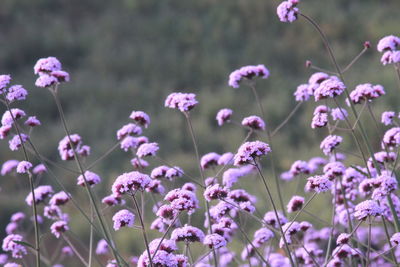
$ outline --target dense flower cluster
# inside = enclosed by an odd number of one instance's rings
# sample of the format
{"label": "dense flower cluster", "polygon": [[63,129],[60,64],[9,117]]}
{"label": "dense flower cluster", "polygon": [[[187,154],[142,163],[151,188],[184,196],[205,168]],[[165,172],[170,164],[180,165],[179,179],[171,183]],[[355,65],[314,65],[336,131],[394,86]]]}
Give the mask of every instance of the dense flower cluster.
{"label": "dense flower cluster", "polygon": [[38,60],[34,67],[34,73],[39,76],[35,83],[37,87],[44,87],[42,88],[53,86],[51,85],[56,85],[62,82],[68,82],[70,79],[69,73],[62,70],[62,67],[60,62],[57,58],[53,57],[46,58],[42,58]]}
{"label": "dense flower cluster", "polygon": [[196,95],[192,93],[183,93],[177,92],[179,93],[172,93],[166,98],[165,103],[165,107],[176,109],[178,109],[182,112],[187,112],[193,109],[198,103],[196,99]]}
{"label": "dense flower cluster", "polygon": [[229,86],[233,87],[234,88],[239,88],[240,85],[239,85],[242,80],[247,79],[245,80],[250,80],[256,77],[259,77],[263,79],[267,79],[270,75],[269,71],[264,65],[260,64],[261,65],[252,65],[241,67],[241,68],[234,71],[229,75],[229,83],[228,81]]}
{"label": "dense flower cluster", "polygon": [[271,150],[269,145],[263,142],[259,141],[255,141],[253,142],[247,142],[241,145],[237,153],[234,157],[234,165],[239,166],[239,165],[250,164],[254,164],[254,160],[259,157],[267,155]]}

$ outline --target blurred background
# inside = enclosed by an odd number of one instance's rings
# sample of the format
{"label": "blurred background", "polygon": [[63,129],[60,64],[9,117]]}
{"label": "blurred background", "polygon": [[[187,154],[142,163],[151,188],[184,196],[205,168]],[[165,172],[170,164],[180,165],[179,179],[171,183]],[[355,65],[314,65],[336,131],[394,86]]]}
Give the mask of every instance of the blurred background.
{"label": "blurred background", "polygon": [[[160,143],[160,156],[194,176],[198,176],[192,144],[188,134],[184,118],[178,111],[164,108],[165,96],[174,91],[195,92],[200,103],[191,113],[201,153],[236,151],[246,134],[244,130],[232,124],[218,127],[214,116],[221,107],[234,109],[234,121],[241,121],[242,117],[260,113],[249,88],[245,86],[235,89],[228,87],[228,76],[234,70],[245,65],[264,64],[271,72],[270,79],[257,81],[257,87],[265,109],[267,127],[274,130],[296,105],[293,94],[298,84],[305,83],[314,71],[305,67],[305,60],[311,60],[315,65],[334,71],[318,33],[303,19],[290,24],[280,22],[275,11],[280,1],[240,0],[204,0],[200,1],[150,0],[121,0],[117,1],[95,0],[2,0],[0,11],[0,73],[13,75],[13,84],[21,84],[30,92],[27,101],[15,104],[31,115],[36,115],[43,123],[33,131],[31,138],[43,155],[61,164],[57,149],[58,142],[65,136],[53,99],[48,91],[34,86],[33,66],[40,57],[56,56],[71,75],[71,82],[61,85],[60,94],[71,131],[81,135],[85,144],[91,146],[93,152],[87,161],[92,162],[116,143],[116,130],[128,122],[131,110],[143,110],[151,116],[152,124],[143,132],[150,140]],[[300,2],[299,9],[317,21],[328,36],[341,66],[345,66],[362,50],[364,41],[369,40],[373,47],[345,74],[346,84],[351,90],[359,83],[383,84],[388,95],[372,104],[378,118],[382,111],[390,109],[399,111],[399,85],[392,66],[382,67],[376,45],[380,38],[389,34],[399,35],[399,16],[400,4],[399,0],[309,1]],[[311,101],[302,105],[296,114],[274,139],[273,145],[279,174],[289,168],[293,161],[322,155],[318,145],[326,134],[326,130],[311,130],[310,125],[315,102]],[[28,182],[25,176],[10,175],[0,178],[0,228],[4,229],[12,213],[20,210],[31,214],[24,200],[29,191]],[[95,189],[100,199],[110,193],[110,185],[119,174],[131,170],[130,154],[117,149],[94,169],[104,180]],[[139,255],[144,249],[139,231],[125,229],[114,234],[123,255]],[[82,203],[88,203],[84,190],[75,186],[76,176],[55,167],[54,171],[74,196]],[[89,232],[75,208],[70,203],[67,209],[71,214],[71,229],[87,244]],[[9,152],[7,140],[1,140],[0,145],[0,164],[9,159],[23,159],[22,152]],[[256,176],[240,182],[252,195],[263,196],[264,192]],[[329,198],[321,196],[318,201],[310,206],[322,218],[329,220],[329,209],[324,208],[329,202]],[[295,183],[283,183],[285,203],[290,199]],[[378,152],[380,142],[376,130],[368,134]],[[343,135],[346,141],[344,149],[355,149],[350,135]],[[260,200],[257,205],[262,213],[270,209],[270,205]],[[53,177],[46,175],[41,183],[54,185]],[[267,159],[264,161],[266,175],[273,181]],[[47,234],[43,242],[53,244],[57,239]],[[248,225],[251,235],[258,226],[249,220]],[[159,161],[150,158],[151,167],[162,165]],[[323,227],[310,217],[304,216],[318,227]],[[107,210],[109,223],[114,210]],[[150,231],[151,238],[161,235],[157,232]],[[75,169],[73,162],[61,163]],[[149,213],[146,219],[149,223],[154,217]],[[181,184],[185,181],[176,181],[175,187]],[[87,204],[82,204],[83,209],[88,210]],[[41,232],[49,231],[44,225]],[[6,235],[1,229],[0,238]],[[265,135],[258,139],[266,141]]]}

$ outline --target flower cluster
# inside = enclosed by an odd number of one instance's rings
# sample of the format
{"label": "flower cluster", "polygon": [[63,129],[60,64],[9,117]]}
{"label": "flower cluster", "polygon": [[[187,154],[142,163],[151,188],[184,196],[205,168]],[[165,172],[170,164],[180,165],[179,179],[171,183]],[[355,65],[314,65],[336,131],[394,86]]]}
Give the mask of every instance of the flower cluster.
{"label": "flower cluster", "polygon": [[38,60],[34,67],[34,73],[39,75],[35,83],[37,87],[44,87],[42,88],[48,87],[59,84],[63,82],[67,82],[71,79],[68,73],[62,70],[62,66],[60,61],[54,57],[49,57],[47,58],[42,58]]}
{"label": "flower cluster", "polygon": [[233,87],[234,88],[239,88],[239,85],[242,80],[247,79],[245,80],[250,80],[256,77],[259,77],[263,79],[267,79],[270,75],[269,71],[264,65],[260,64],[261,65],[252,65],[241,67],[241,68],[234,71],[229,75],[229,83],[228,81],[229,86]]}

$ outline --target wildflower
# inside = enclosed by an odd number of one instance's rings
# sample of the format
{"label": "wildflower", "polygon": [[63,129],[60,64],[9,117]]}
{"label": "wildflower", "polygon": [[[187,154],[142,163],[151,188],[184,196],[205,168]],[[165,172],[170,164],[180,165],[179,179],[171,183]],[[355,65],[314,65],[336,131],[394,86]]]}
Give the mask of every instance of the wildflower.
{"label": "wildflower", "polygon": [[119,211],[112,217],[113,223],[114,221],[113,227],[115,231],[119,230],[120,228],[125,226],[129,227],[133,227],[134,223],[135,215],[129,211],[125,209]]}
{"label": "wildflower", "polygon": [[43,74],[50,73],[53,71],[60,71],[62,67],[60,62],[57,58],[53,57],[50,57],[46,58],[42,58],[38,60],[34,67],[34,73],[37,74]]}
{"label": "wildflower", "polygon": [[13,108],[10,110],[5,111],[3,115],[1,120],[1,124],[4,126],[11,125],[14,123],[14,120],[17,120],[27,115],[26,114],[23,110],[17,108]]}
{"label": "wildflower", "polygon": [[43,164],[39,164],[35,166],[32,171],[34,175],[35,174],[37,175],[47,172],[47,169],[45,165]]}
{"label": "wildflower", "polygon": [[164,199],[170,202],[171,207],[179,211],[184,211],[184,210],[188,211],[188,214],[192,214],[197,207],[198,209],[198,200],[195,194],[191,191],[181,189],[177,188],[172,190],[168,192]]}
{"label": "wildflower", "polygon": [[397,186],[397,181],[392,175],[391,177],[391,173],[387,173],[381,172],[383,173],[372,181],[372,182],[375,187],[378,187],[373,191],[372,198],[372,199],[376,200],[380,200],[388,195],[392,192],[396,190],[397,190],[398,184]]}
{"label": "wildflower", "polygon": [[146,129],[149,126],[150,122],[150,117],[145,112],[141,111],[132,111],[131,116],[130,114],[130,119],[134,120],[136,122],[140,125],[145,127]]}
{"label": "wildflower", "polygon": [[50,228],[52,233],[52,234],[56,236],[56,238],[59,238],[63,232],[65,232],[69,230],[69,227],[66,221],[62,220],[61,220],[53,223]]}
{"label": "wildflower", "polygon": [[62,255],[66,256],[70,256],[70,257],[74,255],[74,253],[71,247],[69,246],[64,246],[61,250]]}
{"label": "wildflower", "polygon": [[13,222],[18,223],[25,219],[26,216],[25,215],[23,212],[16,212],[18,213],[14,213],[11,217],[10,221]]}
{"label": "wildflower", "polygon": [[0,94],[3,94],[5,92],[5,88],[7,87],[11,80],[11,76],[9,75],[0,75]]}
{"label": "wildflower", "polygon": [[49,219],[56,220],[62,217],[62,213],[60,208],[57,206],[45,206],[44,209],[44,216]]}
{"label": "wildflower", "polygon": [[218,184],[216,184],[207,187],[204,192],[204,196],[207,201],[210,201],[214,199],[222,199],[226,197],[227,197],[228,193],[227,187],[226,189]]}
{"label": "wildflower", "polygon": [[400,244],[400,233],[395,233],[395,235],[394,233],[390,239],[390,242],[394,245],[396,246]]}
{"label": "wildflower", "polygon": [[358,204],[355,208],[354,217],[359,220],[364,220],[369,216],[375,216],[373,217],[380,216],[382,213],[382,208],[378,205],[376,201],[371,200],[367,200]]}
{"label": "wildflower", "polygon": [[130,149],[137,148],[138,145],[137,138],[131,136],[127,136],[121,141],[120,145],[121,149],[122,149],[126,152]]}
{"label": "wildflower", "polygon": [[165,107],[171,108],[178,109],[182,112],[187,112],[193,109],[198,103],[199,102],[195,99],[196,95],[192,93],[183,93],[177,92],[179,93],[172,93],[168,96],[167,97],[165,101]]}
{"label": "wildflower", "polygon": [[108,253],[108,248],[109,250],[108,243],[107,244],[106,240],[102,239],[97,243],[96,250],[97,251],[95,251],[97,255],[104,255]]}
{"label": "wildflower", "polygon": [[298,19],[299,9],[296,7],[299,2],[299,0],[286,0],[288,1],[283,1],[277,8],[277,14],[281,22],[288,22],[290,23]]}
{"label": "wildflower", "polygon": [[21,85],[13,85],[15,86],[11,86],[8,90],[6,98],[7,98],[9,102],[25,100],[28,93]]}
{"label": "wildflower", "polygon": [[134,190],[138,190],[143,191],[146,187],[151,181],[150,177],[147,175],[136,171],[132,171],[134,172],[125,173],[117,177],[115,181],[112,186],[112,190],[114,197],[118,197],[127,192],[133,191]]}
{"label": "wildflower", "polygon": [[30,137],[25,134],[21,133],[20,135],[14,135],[14,137],[10,140],[9,141],[9,146],[10,150],[14,151],[19,149],[22,146],[23,142],[24,144],[29,138]]}
{"label": "wildflower", "polygon": [[220,157],[220,155],[214,152],[210,152],[202,156],[201,161],[200,159],[200,164],[202,168],[202,169],[206,169],[214,165],[218,165],[218,161]]}
{"label": "wildflower", "polygon": [[254,130],[265,130],[265,123],[260,117],[256,116],[252,115],[254,116],[245,117],[242,121],[242,126],[248,127]]}
{"label": "wildflower", "polygon": [[[85,156],[89,155],[90,151],[90,147],[83,145],[82,140],[82,138],[77,134],[71,134],[70,137],[66,136],[59,142],[58,149],[60,156],[62,160],[70,160],[74,159],[74,149],[77,154],[81,156]],[[70,142],[71,139],[71,144]]]}
{"label": "wildflower", "polygon": [[314,92],[315,101],[328,98],[333,98],[337,96],[342,94],[346,88],[344,84],[337,78],[333,76],[328,79],[322,82]]}
{"label": "wildflower", "polygon": [[332,180],[336,177],[341,176],[345,173],[346,169],[346,168],[343,164],[343,163],[337,161],[335,162],[331,162],[325,165],[323,169],[323,171],[326,177],[327,177],[331,180]]}
{"label": "wildflower", "polygon": [[[159,250],[154,256],[153,254],[151,259],[154,265],[157,266],[173,267],[178,266],[178,259],[180,259],[178,256],[171,253],[169,253],[163,250]],[[147,251],[146,251],[142,253],[142,254],[139,258],[137,265],[139,267],[145,267],[150,266],[150,260],[149,260]],[[187,260],[183,255],[183,261],[181,266],[186,266],[187,262]]]}
{"label": "wildflower", "polygon": [[382,123],[387,126],[387,125],[391,125],[393,123],[393,119],[394,119],[396,115],[395,112],[391,111],[386,111],[382,113],[381,120]]}
{"label": "wildflower", "polygon": [[343,233],[339,235],[337,239],[336,244],[339,245],[348,244],[349,241],[351,237],[351,235],[346,233]]}
{"label": "wildflower", "polygon": [[398,147],[400,144],[400,127],[395,127],[386,131],[383,138],[382,142],[382,146],[384,149],[384,145],[388,146],[389,147]]}
{"label": "wildflower", "polygon": [[268,70],[264,65],[260,64],[255,66],[251,65],[242,67],[239,69],[232,72],[229,77],[229,83],[228,81],[229,86],[233,87],[234,88],[239,88],[239,84],[243,79],[247,79],[250,80],[255,77],[261,77],[262,79],[266,79],[268,78],[270,74]]}
{"label": "wildflower", "polygon": [[318,193],[325,192],[329,190],[332,186],[332,182],[325,176],[314,176],[307,179],[306,188],[308,190],[313,190]]}
{"label": "wildflower", "polygon": [[17,166],[18,166],[19,162],[18,160],[9,160],[5,162],[4,162],[2,166],[0,174],[3,176],[10,173],[14,170],[16,170]]}
{"label": "wildflower", "polygon": [[327,112],[329,111],[329,108],[323,105],[317,106],[313,113],[314,116],[313,117],[312,121],[311,126],[313,129],[317,128],[321,128],[327,125],[328,121],[328,116]]}
{"label": "wildflower", "polygon": [[203,242],[204,238],[204,234],[203,231],[196,227],[188,225],[183,226],[183,227],[175,229],[171,234],[171,239],[178,242],[180,241],[191,242]]}
{"label": "wildflower", "polygon": [[165,189],[160,180],[151,180],[149,184],[146,187],[146,191],[148,192],[162,194],[165,192]]}
{"label": "wildflower", "polygon": [[38,77],[35,83],[36,86],[39,87],[44,88],[49,87],[53,85],[58,84],[58,79],[55,77],[47,74],[43,74]]}
{"label": "wildflower", "polygon": [[8,234],[14,234],[18,228],[18,224],[13,222],[11,222],[8,224],[7,225],[5,229],[5,232]]}
{"label": "wildflower", "polygon": [[183,190],[187,190],[192,192],[196,192],[197,188],[195,184],[188,182],[189,183],[185,183],[182,187]]}
{"label": "wildflower", "polygon": [[269,145],[263,142],[259,141],[254,141],[252,142],[247,142],[241,145],[237,153],[234,158],[234,165],[239,166],[239,165],[248,164],[253,164],[255,159],[264,155],[267,155],[271,150]]}
{"label": "wildflower", "polygon": [[0,126],[0,139],[3,139],[7,137],[12,128],[12,126],[10,125],[6,125],[4,126]]}
{"label": "wildflower", "polygon": [[141,135],[142,133],[142,129],[141,127],[136,125],[137,124],[130,123],[125,125],[122,128],[117,131],[117,139],[120,140],[124,139],[126,136],[131,135],[129,136],[136,135]]}
{"label": "wildflower", "polygon": [[383,37],[378,43],[377,48],[377,50],[380,52],[389,51],[393,51],[400,47],[400,38],[396,36],[392,35],[391,35]]}
{"label": "wildflower", "polygon": [[219,157],[217,164],[218,162],[218,165],[227,165],[232,163],[233,161],[234,154],[230,152],[227,152],[223,154]]}
{"label": "wildflower", "polygon": [[37,116],[30,116],[25,122],[24,124],[29,126],[32,127],[33,127],[41,125],[41,122],[35,117]]}
{"label": "wildflower", "polygon": [[207,246],[211,249],[217,249],[223,247],[225,247],[227,243],[225,238],[218,234],[211,234],[206,236],[205,236],[203,244]]}
{"label": "wildflower", "polygon": [[[85,186],[87,182],[87,184],[91,186],[93,186],[99,183],[100,183],[101,179],[97,174],[90,171],[85,171],[84,175],[80,175],[77,179],[77,185],[84,186]],[[86,179],[86,183],[85,182]]]}
{"label": "wildflower", "polygon": [[70,200],[70,196],[65,192],[64,191],[60,191],[52,196],[49,202],[50,205],[55,206],[60,206],[65,204]]}
{"label": "wildflower", "polygon": [[296,101],[301,102],[308,101],[309,99],[313,94],[313,93],[310,89],[310,88],[309,84],[302,84],[298,86],[294,94],[295,98]]}
{"label": "wildflower", "polygon": [[289,213],[297,211],[301,209],[304,203],[304,198],[300,196],[293,196],[289,202],[287,206],[287,210]]}
{"label": "wildflower", "polygon": [[267,228],[261,228],[254,233],[254,240],[253,242],[255,247],[260,247],[264,244],[270,240],[274,237],[274,233],[270,230]]}
{"label": "wildflower", "polygon": [[[53,190],[51,186],[47,185],[41,185],[34,189],[35,199],[35,203],[38,204],[42,202],[48,197],[52,195],[54,191]],[[30,192],[26,198],[25,200],[28,205],[31,206],[33,205],[33,199],[32,192]]]}
{"label": "wildflower", "polygon": [[117,197],[111,194],[112,195],[107,196],[102,199],[102,203],[103,203],[109,206],[114,206],[119,204],[123,204],[126,202],[120,198],[122,197]]}
{"label": "wildflower", "polygon": [[315,172],[319,167],[325,165],[327,161],[326,160],[326,159],[319,157],[313,157],[315,158],[311,158],[308,162],[308,164],[310,172],[311,173]]}
{"label": "wildflower", "polygon": [[162,218],[163,222],[166,223],[170,224],[175,219],[179,212],[170,205],[163,205],[159,207],[156,213],[157,216],[161,218]]}
{"label": "wildflower", "polygon": [[216,120],[217,120],[219,126],[222,126],[224,123],[229,122],[230,122],[230,119],[233,113],[234,112],[230,109],[225,108],[220,110],[219,110],[216,116]]}
{"label": "wildflower", "polygon": [[348,118],[348,113],[345,109],[341,108],[335,108],[331,110],[331,115],[334,121],[340,120],[342,121],[346,119],[347,116]]}
{"label": "wildflower", "polygon": [[[366,84],[361,84],[356,86],[356,87],[350,94],[350,100],[355,104],[359,104],[363,102],[361,101],[371,101],[385,94],[385,92],[383,86],[379,85],[373,85],[369,83],[364,83]],[[346,101],[349,102],[348,98]]]}
{"label": "wildflower", "polygon": [[140,145],[137,151],[136,155],[140,158],[148,156],[155,156],[157,151],[159,150],[158,144],[156,143],[145,143],[141,145]]}
{"label": "wildflower", "polygon": [[177,166],[173,166],[166,171],[165,176],[168,180],[171,180],[175,178],[182,177],[184,173],[184,172],[181,168]]}
{"label": "wildflower", "polygon": [[31,169],[33,165],[30,162],[26,161],[22,161],[20,162],[19,162],[16,169],[17,173],[21,173],[22,174],[26,173]]}
{"label": "wildflower", "polygon": [[310,170],[307,162],[306,161],[296,160],[291,166],[290,171],[291,175],[296,176],[302,173],[305,174],[309,174],[310,172]]}
{"label": "wildflower", "polygon": [[11,252],[13,258],[22,258],[24,254],[25,256],[27,253],[27,252],[26,248],[22,245],[15,242],[14,241],[20,242],[24,239],[23,238],[21,235],[15,234],[10,234],[3,239],[2,247],[3,251],[7,252]]}
{"label": "wildflower", "polygon": [[274,227],[274,228],[278,228],[280,226],[278,225],[283,225],[289,221],[287,219],[282,213],[278,212],[277,211],[278,217],[277,219],[276,215],[274,211],[269,211],[264,215],[264,219],[265,223]]}
{"label": "wildflower", "polygon": [[329,135],[321,142],[320,147],[325,155],[328,155],[342,142],[343,138],[339,136],[333,135]]}

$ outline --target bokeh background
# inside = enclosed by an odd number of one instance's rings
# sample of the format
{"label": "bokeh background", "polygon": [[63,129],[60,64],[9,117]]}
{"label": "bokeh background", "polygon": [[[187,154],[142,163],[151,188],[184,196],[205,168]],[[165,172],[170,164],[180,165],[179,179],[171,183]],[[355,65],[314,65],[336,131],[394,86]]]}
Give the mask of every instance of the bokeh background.
{"label": "bokeh background", "polygon": [[[265,64],[271,73],[270,79],[257,81],[257,87],[265,109],[267,126],[273,129],[283,120],[295,105],[293,93],[298,84],[306,82],[313,71],[304,67],[306,59],[325,69],[333,69],[321,40],[314,29],[302,19],[291,24],[281,23],[274,12],[280,1],[240,0],[204,0],[200,1],[152,0],[120,0],[116,1],[96,0],[2,0],[0,11],[0,72],[12,75],[14,84],[22,84],[29,92],[29,100],[16,104],[41,120],[43,125],[34,130],[31,138],[44,156],[61,163],[57,151],[58,142],[64,135],[55,105],[48,90],[34,87],[33,65],[40,57],[55,56],[63,63],[63,68],[71,74],[71,82],[61,85],[60,94],[70,128],[83,137],[84,143],[92,146],[92,154],[87,161],[91,162],[116,143],[116,131],[128,121],[131,110],[143,110],[151,116],[152,124],[143,134],[160,144],[159,156],[198,177],[193,150],[183,116],[177,111],[164,108],[164,99],[171,91],[195,92],[200,103],[193,111],[192,115],[201,153],[235,151],[247,132],[234,125],[217,126],[215,116],[218,109],[227,107],[234,110],[234,120],[239,121],[245,116],[258,114],[258,108],[249,88],[243,86],[238,89],[229,88],[227,84],[229,73],[243,65]],[[309,0],[300,3],[301,11],[315,18],[328,36],[341,66],[345,66],[363,47],[364,41],[370,40],[373,47],[345,74],[346,85],[352,90],[357,84],[369,82],[383,84],[388,95],[372,105],[378,117],[383,110],[399,108],[398,85],[392,66],[382,67],[376,45],[380,38],[390,34],[399,35],[399,18],[400,2],[396,0],[313,1]],[[318,144],[327,132],[309,128],[315,103],[311,102],[301,106],[296,114],[274,139],[273,145],[279,173],[288,169],[293,161],[322,155]],[[15,176],[0,177],[0,229],[4,228],[13,212],[21,210],[30,213],[24,200],[29,191],[27,177]],[[109,194],[112,181],[121,173],[132,169],[129,154],[117,149],[94,169],[104,180],[95,190],[99,197]],[[144,250],[139,230],[124,230],[114,234],[123,255],[138,255]],[[82,204],[83,209],[88,210],[86,195],[82,189],[75,186],[76,176],[55,167],[55,173]],[[71,227],[76,236],[87,244],[89,232],[75,208],[71,205],[66,209],[72,214]],[[264,200],[264,192],[257,178],[250,178],[240,183],[251,193],[261,197],[257,205],[262,213],[271,208]],[[329,220],[328,198],[322,197],[309,207],[322,218]],[[12,158],[23,160],[21,152],[10,152],[5,139],[0,144],[0,163]],[[283,183],[286,204],[296,185]],[[379,149],[378,133],[374,130],[369,136],[375,149]],[[43,242],[50,245],[57,242],[53,236],[46,234]],[[346,142],[343,149],[354,149],[350,136],[345,136]],[[46,175],[41,182],[54,185],[53,177]],[[249,220],[247,225],[250,233],[259,226]],[[269,165],[265,160],[265,171],[273,186]],[[150,160],[151,166],[161,165],[157,160]],[[108,222],[114,210],[106,210]],[[312,217],[303,217],[322,227]],[[152,238],[160,235],[156,232],[150,231]],[[154,217],[149,214],[146,219],[149,223]],[[65,163],[71,168],[75,168],[74,163]],[[41,232],[48,231],[45,223]],[[0,238],[6,234],[1,229]],[[175,187],[184,182],[177,181]]]}

